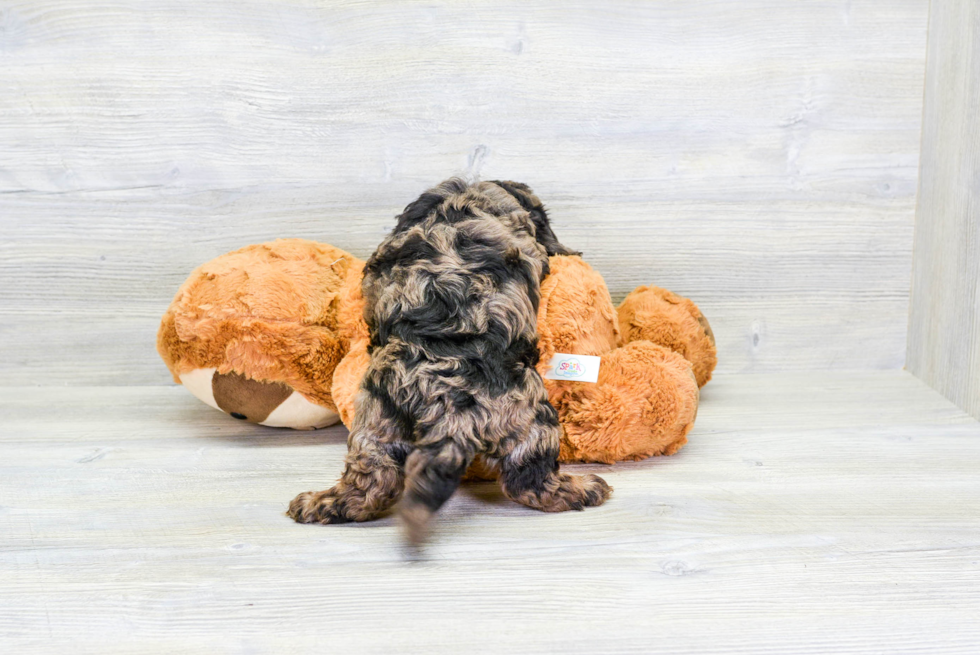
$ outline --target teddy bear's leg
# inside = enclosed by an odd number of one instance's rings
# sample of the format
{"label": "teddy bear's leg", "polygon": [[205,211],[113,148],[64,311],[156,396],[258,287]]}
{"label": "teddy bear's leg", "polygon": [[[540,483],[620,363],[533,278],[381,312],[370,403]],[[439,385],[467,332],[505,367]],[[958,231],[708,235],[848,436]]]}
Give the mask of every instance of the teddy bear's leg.
{"label": "teddy bear's leg", "polygon": [[600,477],[593,475],[580,476],[567,474],[560,471],[558,465],[561,431],[557,413],[546,397],[542,397],[528,430],[522,439],[508,442],[509,450],[493,452],[492,457],[499,467],[499,481],[506,496],[515,501],[532,508],[548,512],[557,512],[582,509],[603,504],[613,489]]}
{"label": "teddy bear's leg", "polygon": [[618,319],[622,345],[641,340],[652,342],[678,353],[690,361],[699,386],[706,384],[710,379],[717,362],[717,355],[714,335],[708,322],[695,303],[662,288],[642,285],[630,293],[618,307]]}
{"label": "teddy bear's leg", "polygon": [[550,400],[559,412],[565,432],[562,440],[560,457],[562,461],[593,461],[609,463],[622,460],[637,460],[651,456],[672,454],[683,446],[697,414],[699,391],[690,363],[677,353],[647,341],[637,341],[602,355],[597,383],[549,381]]}
{"label": "teddy bear's leg", "polygon": [[405,484],[404,471],[405,456],[411,450],[404,440],[403,427],[394,419],[385,417],[376,400],[367,397],[358,407],[358,420],[348,439],[348,452],[345,462],[345,469],[339,482],[329,490],[318,492],[308,492],[298,495],[290,504],[287,514],[299,523],[320,523],[325,524],[372,520],[391,507],[401,496]]}

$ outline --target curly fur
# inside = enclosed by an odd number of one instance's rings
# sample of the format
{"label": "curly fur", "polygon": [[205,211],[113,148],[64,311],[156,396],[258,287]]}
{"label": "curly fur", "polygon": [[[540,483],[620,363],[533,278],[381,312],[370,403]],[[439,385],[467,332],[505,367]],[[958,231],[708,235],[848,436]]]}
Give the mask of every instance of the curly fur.
{"label": "curly fur", "polygon": [[561,511],[602,504],[611,488],[598,476],[571,476],[559,472],[558,462],[561,428],[536,366],[539,356],[536,327],[541,279],[548,273],[548,255],[573,253],[557,242],[542,204],[526,185],[510,182],[483,182],[470,185],[452,178],[423,194],[398,217],[396,227],[364,266],[365,318],[370,332],[370,363],[358,393],[345,470],[339,483],[328,491],[298,495],[290,505],[289,515],[299,522],[331,523],[372,520],[402,498],[399,509],[411,542],[423,541],[430,516],[453,494],[466,470],[475,459],[498,474],[504,493],[515,501],[542,511]]}

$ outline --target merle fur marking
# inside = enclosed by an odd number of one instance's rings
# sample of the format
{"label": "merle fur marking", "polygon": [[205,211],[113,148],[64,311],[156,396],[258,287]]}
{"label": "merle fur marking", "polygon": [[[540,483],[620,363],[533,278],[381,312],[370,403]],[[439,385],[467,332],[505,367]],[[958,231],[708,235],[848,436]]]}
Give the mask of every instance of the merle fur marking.
{"label": "merle fur marking", "polygon": [[303,493],[292,501],[288,514],[299,522],[335,523],[373,519],[397,502],[411,542],[423,540],[430,517],[453,494],[467,468],[479,457],[484,468],[497,472],[504,494],[518,502],[543,511],[564,511],[602,504],[612,490],[595,475],[575,476],[560,473],[557,461],[561,428],[536,366],[538,359],[536,324],[541,279],[548,273],[548,255],[573,254],[556,239],[541,202],[526,185],[513,182],[483,182],[469,185],[455,177],[424,193],[398,216],[396,227],[367,262],[364,275],[365,318],[369,328],[371,360],[356,401],[356,413],[349,439],[345,470],[338,484],[326,491]]}

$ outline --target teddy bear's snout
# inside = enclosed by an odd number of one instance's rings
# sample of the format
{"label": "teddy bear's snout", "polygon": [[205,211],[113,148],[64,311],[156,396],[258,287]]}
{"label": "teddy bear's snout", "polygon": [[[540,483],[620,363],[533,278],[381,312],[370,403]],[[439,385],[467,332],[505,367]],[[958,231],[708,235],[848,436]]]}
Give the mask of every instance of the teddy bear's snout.
{"label": "teddy bear's snout", "polygon": [[282,382],[266,382],[250,379],[238,373],[219,374],[216,370],[212,379],[212,389],[215,401],[219,408],[228,413],[234,418],[255,423],[262,422],[282,403],[293,393],[293,389]]}

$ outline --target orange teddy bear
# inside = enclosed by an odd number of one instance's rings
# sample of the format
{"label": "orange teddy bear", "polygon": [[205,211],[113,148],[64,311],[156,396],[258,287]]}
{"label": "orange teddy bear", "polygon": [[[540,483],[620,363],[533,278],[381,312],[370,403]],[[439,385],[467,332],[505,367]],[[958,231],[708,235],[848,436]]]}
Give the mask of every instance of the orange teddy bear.
{"label": "orange teddy bear", "polygon": [[[197,268],[182,286],[164,316],[158,335],[157,349],[175,378],[203,401],[240,419],[273,426],[307,429],[322,427],[341,421],[350,426],[354,410],[354,399],[369,360],[361,290],[363,261],[333,246],[300,239],[287,239],[243,248],[219,257]],[[564,461],[612,462],[673,453],[683,446],[697,414],[699,390],[710,378],[716,362],[714,337],[706,319],[693,302],[656,287],[638,287],[615,309],[602,277],[578,256],[555,256],[550,258],[550,274],[542,281],[538,323],[541,374],[564,429],[560,457]],[[600,356],[597,383],[546,379],[555,354]]]}

